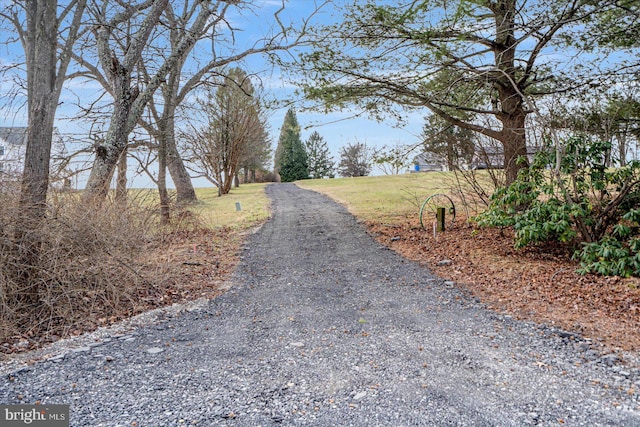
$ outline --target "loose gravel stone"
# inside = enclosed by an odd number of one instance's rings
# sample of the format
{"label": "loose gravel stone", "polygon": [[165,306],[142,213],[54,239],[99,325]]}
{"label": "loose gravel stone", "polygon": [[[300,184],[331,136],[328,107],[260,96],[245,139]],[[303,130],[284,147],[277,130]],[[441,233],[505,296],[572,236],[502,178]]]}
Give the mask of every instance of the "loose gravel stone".
{"label": "loose gravel stone", "polygon": [[366,390],[358,393],[353,396],[353,400],[356,401],[362,400],[367,394]]}
{"label": "loose gravel stone", "polygon": [[273,219],[248,238],[241,263],[232,281],[235,285],[218,298],[150,313],[116,331],[107,330],[82,338],[73,348],[90,347],[92,351],[76,351],[55,347],[60,354],[49,354],[26,369],[4,361],[0,367],[6,375],[0,385],[0,402],[13,404],[46,403],[70,404],[72,426],[276,426],[524,426],[640,426],[638,355],[609,350],[577,335],[496,314],[459,290],[454,282],[446,282],[374,242],[346,209],[316,193],[301,190],[291,184],[273,184],[266,189],[273,202]]}

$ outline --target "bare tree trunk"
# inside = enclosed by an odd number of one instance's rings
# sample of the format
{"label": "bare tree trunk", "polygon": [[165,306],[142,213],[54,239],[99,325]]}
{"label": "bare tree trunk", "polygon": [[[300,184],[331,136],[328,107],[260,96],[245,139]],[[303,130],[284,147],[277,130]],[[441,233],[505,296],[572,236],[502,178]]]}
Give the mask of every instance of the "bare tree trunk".
{"label": "bare tree trunk", "polygon": [[[502,0],[494,4],[494,8],[496,27],[496,43],[494,49],[497,68],[500,72],[493,86],[497,90],[500,103],[500,111],[497,116],[502,123],[502,128],[499,139],[504,148],[504,162],[506,185],[513,183],[517,177],[519,170],[528,166],[525,125],[526,114],[524,107],[523,89],[518,84],[518,79],[516,75],[515,52],[517,44],[515,36],[515,21],[517,13],[516,0]],[[518,161],[520,156],[524,156],[523,161]]]}
{"label": "bare tree trunk", "polygon": [[121,208],[126,208],[127,204],[127,169],[128,151],[126,147],[119,158],[117,169],[117,175],[115,197],[116,204]]}
{"label": "bare tree trunk", "polygon": [[237,188],[239,185],[239,181],[237,171],[237,164],[238,152],[232,150],[229,156],[223,160],[223,170],[222,175],[225,177],[221,183],[221,187],[220,189],[222,194],[228,194],[233,186]]}
{"label": "bare tree trunk", "polygon": [[18,264],[22,267],[17,270],[18,281],[26,287],[22,299],[31,304],[39,304],[39,278],[38,260],[40,256],[41,242],[40,229],[46,214],[46,201],[49,178],[49,169],[54,117],[57,105],[56,84],[57,11],[56,2],[29,0],[26,5],[27,19],[27,42],[25,46],[27,61],[28,121],[27,141],[18,212],[14,237],[18,254]]}
{"label": "bare tree trunk", "polygon": [[627,143],[627,133],[620,132],[617,136],[618,144],[619,167],[625,167],[627,164],[627,150],[628,152]]}
{"label": "bare tree trunk", "polygon": [[160,133],[160,138],[164,140],[163,143],[165,147],[166,157],[166,163],[170,174],[176,188],[176,204],[181,205],[190,204],[196,202],[197,198],[195,192],[190,176],[178,151],[175,139],[175,125],[174,120],[175,108],[172,108],[170,112],[167,111],[167,107],[165,104],[165,110],[162,115],[165,116],[166,124]]}
{"label": "bare tree trunk", "polygon": [[113,82],[116,101],[105,140],[95,147],[95,157],[84,195],[85,201],[102,200],[107,195],[113,174],[115,170],[117,163],[128,144],[129,124],[129,115],[133,102],[139,94],[137,87],[130,88],[131,75],[122,67],[114,63],[114,78]]}
{"label": "bare tree trunk", "polygon": [[166,184],[167,158],[165,141],[159,141],[158,156],[159,167],[158,178],[158,187],[160,202],[160,208],[161,224],[168,224],[170,221],[170,200],[167,189]]}
{"label": "bare tree trunk", "polygon": [[220,193],[223,195],[228,194],[230,191],[232,184],[232,179],[229,178],[231,177],[228,177],[224,179],[224,180],[221,184],[220,189]]}
{"label": "bare tree trunk", "polygon": [[448,171],[452,171],[453,169],[454,171],[457,166],[458,162],[458,160],[456,156],[456,152],[452,142],[451,141],[447,141],[446,149],[447,165]]}
{"label": "bare tree trunk", "polygon": [[[24,168],[21,184],[18,215],[15,219],[14,239],[16,246],[18,270],[15,277],[24,287],[24,294],[17,296],[30,304],[39,304],[39,280],[40,272],[38,268],[42,241],[42,229],[46,214],[46,201],[49,182],[51,147],[55,114],[63,83],[71,57],[71,52],[80,32],[81,24],[86,5],[86,0],[67,1],[65,18],[58,19],[57,12],[58,2],[49,0],[28,0],[14,3],[26,13],[26,29],[17,10],[8,7],[6,16],[14,26],[21,40],[26,59],[28,119],[28,129]],[[65,40],[58,45],[58,26],[64,23],[66,27]]]}
{"label": "bare tree trunk", "polygon": [[[128,144],[128,136],[136,124],[148,100],[153,94],[166,74],[166,67],[149,81],[142,96],[138,99],[140,92],[138,86],[132,86],[132,75],[137,63],[141,60],[143,51],[162,13],[166,7],[168,0],[157,0],[149,5],[150,9],[140,26],[140,30],[132,37],[122,58],[118,58],[110,46],[112,40],[114,28],[120,21],[97,25],[95,30],[100,62],[107,77],[114,100],[113,112],[105,140],[95,148],[95,157],[84,195],[84,201],[100,201],[104,199],[108,191],[118,160]],[[129,15],[125,13],[118,15],[118,19]]]}
{"label": "bare tree trunk", "polygon": [[175,139],[167,140],[167,165],[173,181],[176,187],[176,203],[179,205],[191,204],[197,201],[197,197],[190,176],[178,151],[176,146]]}
{"label": "bare tree trunk", "polygon": [[517,114],[502,118],[503,129],[501,141],[504,151],[504,164],[506,185],[509,185],[515,181],[520,170],[528,167],[529,163],[527,157],[527,151],[525,129],[525,111],[518,111]]}
{"label": "bare tree trunk", "polygon": [[217,184],[218,190],[218,196],[223,196],[221,195],[228,194],[224,191],[225,183],[225,177],[221,167],[217,160],[211,160],[212,164],[214,168],[215,181],[219,184]]}

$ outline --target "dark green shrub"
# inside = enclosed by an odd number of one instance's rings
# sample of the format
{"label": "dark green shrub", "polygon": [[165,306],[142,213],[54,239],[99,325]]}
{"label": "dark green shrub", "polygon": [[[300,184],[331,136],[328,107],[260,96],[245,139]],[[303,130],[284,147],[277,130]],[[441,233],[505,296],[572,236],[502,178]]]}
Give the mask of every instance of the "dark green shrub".
{"label": "dark green shrub", "polygon": [[611,276],[613,275],[627,277],[640,275],[640,238],[637,234],[640,221],[640,209],[635,209],[622,216],[623,221],[615,225],[610,236],[605,236],[597,242],[585,243],[581,250],[574,252],[574,258],[580,260],[581,267],[577,270],[582,274],[593,273]]}
{"label": "dark green shrub", "polygon": [[488,209],[477,217],[479,225],[495,227],[513,227],[515,231],[515,246],[519,248],[536,243],[553,242],[573,243],[576,248],[583,244],[573,255],[582,264],[579,271],[621,276],[640,275],[640,265],[638,232],[640,221],[640,163],[635,161],[617,169],[607,167],[611,152],[611,144],[607,142],[591,142],[579,137],[568,139],[560,151],[550,147],[539,152],[529,167],[521,171],[516,181],[508,187],[495,192]]}

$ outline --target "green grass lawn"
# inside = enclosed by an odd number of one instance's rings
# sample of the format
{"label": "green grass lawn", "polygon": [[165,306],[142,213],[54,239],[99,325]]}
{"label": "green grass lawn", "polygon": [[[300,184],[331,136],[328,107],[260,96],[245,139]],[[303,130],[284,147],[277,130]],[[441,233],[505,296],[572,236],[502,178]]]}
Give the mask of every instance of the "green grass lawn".
{"label": "green grass lawn", "polygon": [[[327,195],[347,207],[350,212],[362,220],[392,223],[409,218],[418,218],[420,208],[425,199],[436,193],[446,194],[453,199],[458,215],[467,213],[472,195],[470,191],[463,189],[466,200],[462,201],[460,184],[456,182],[456,175],[452,172],[428,172],[411,174],[308,180],[296,181],[296,185],[304,189],[314,190]],[[196,192],[199,202],[188,209],[197,214],[203,225],[213,228],[229,227],[234,229],[243,230],[251,228],[268,219],[270,215],[270,202],[264,192],[267,182],[256,184],[243,184],[238,188],[233,188],[229,194],[218,197],[216,188],[197,188]],[[149,197],[157,204],[157,195],[155,190],[139,190],[138,196]],[[482,170],[477,178],[489,182],[487,174]],[[241,211],[236,209],[236,203],[240,204]],[[474,213],[475,209],[471,206],[470,211]]]}
{"label": "green grass lawn", "polygon": [[[295,182],[299,187],[320,192],[327,195],[345,206],[359,219],[383,222],[392,222],[410,218],[418,218],[420,206],[426,198],[436,193],[445,193],[454,200],[458,213],[464,213],[464,205],[461,201],[459,187],[456,183],[455,174],[451,172],[430,172],[411,174],[311,180],[303,180]],[[206,225],[213,228],[226,227],[242,230],[254,227],[270,217],[270,203],[263,190],[268,184],[259,184],[244,184],[237,188],[232,188],[231,193],[218,198],[216,188],[198,188],[196,191],[199,203],[189,209],[200,215],[200,219]],[[241,211],[236,210],[236,203],[240,203]]]}
{"label": "green grass lawn", "polygon": [[295,182],[299,187],[317,191],[327,195],[346,206],[353,214],[361,219],[385,222],[392,222],[403,218],[418,217],[420,206],[427,197],[435,193],[444,193],[451,196],[454,192],[454,174],[447,172],[429,172],[412,174],[314,180],[304,180]]}
{"label": "green grass lawn", "polygon": [[[237,188],[233,188],[229,194],[219,197],[215,188],[197,188],[196,193],[199,200],[198,204],[189,209],[199,214],[200,218],[207,226],[215,228],[224,227],[230,227],[236,229],[247,229],[256,226],[270,217],[270,202],[264,193],[265,183],[258,184],[244,184]],[[236,209],[236,203],[240,204],[241,211]]]}
{"label": "green grass lawn", "polygon": [[[363,220],[374,220],[386,222],[412,217],[417,218],[421,202],[433,193],[444,193],[449,194],[452,183],[452,173],[429,173],[315,180],[304,180],[295,182],[299,187],[320,192],[347,206],[352,213]],[[200,219],[209,227],[229,227],[239,229],[248,229],[269,218],[270,213],[269,201],[264,192],[265,184],[245,184],[231,190],[230,194],[218,198],[216,188],[198,188],[196,191],[199,203],[189,209],[200,215]],[[236,203],[240,203],[241,211],[236,211]]]}

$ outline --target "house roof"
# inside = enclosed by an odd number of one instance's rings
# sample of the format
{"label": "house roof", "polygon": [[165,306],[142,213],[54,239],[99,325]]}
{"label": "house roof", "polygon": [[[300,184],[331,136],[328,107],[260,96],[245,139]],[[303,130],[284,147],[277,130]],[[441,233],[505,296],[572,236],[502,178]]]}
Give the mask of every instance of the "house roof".
{"label": "house roof", "polygon": [[436,163],[440,162],[442,158],[434,153],[430,152],[422,152],[414,157],[414,163],[420,164],[421,163]]}
{"label": "house roof", "polygon": [[27,134],[28,127],[0,127],[0,139],[5,141],[9,144],[14,145],[22,145],[26,144]]}

